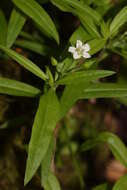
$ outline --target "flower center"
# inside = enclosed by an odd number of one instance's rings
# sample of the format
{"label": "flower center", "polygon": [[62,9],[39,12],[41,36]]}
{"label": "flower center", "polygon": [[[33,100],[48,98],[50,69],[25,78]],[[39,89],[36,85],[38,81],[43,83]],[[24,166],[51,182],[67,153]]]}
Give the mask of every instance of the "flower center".
{"label": "flower center", "polygon": [[76,48],[76,52],[77,50],[78,55],[82,55],[83,54],[83,50],[80,46],[80,48]]}

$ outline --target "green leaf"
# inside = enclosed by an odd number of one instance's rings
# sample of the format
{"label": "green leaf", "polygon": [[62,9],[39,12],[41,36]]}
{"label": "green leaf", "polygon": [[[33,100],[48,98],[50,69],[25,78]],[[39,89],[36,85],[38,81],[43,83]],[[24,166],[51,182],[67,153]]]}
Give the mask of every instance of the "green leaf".
{"label": "green leaf", "polygon": [[110,190],[109,186],[106,182],[105,184],[102,184],[97,186],[92,189],[93,190]]}
{"label": "green leaf", "polygon": [[49,146],[44,158],[43,159],[41,163],[41,183],[43,187],[43,184],[47,182],[49,173],[51,168],[51,164],[54,154],[53,156],[54,153],[55,141],[53,136],[50,141]]}
{"label": "green leaf", "polygon": [[100,35],[97,30],[97,28],[95,24],[101,25],[100,24],[100,22],[102,18],[101,17],[98,12],[97,12],[91,8],[87,5],[83,3],[76,0],[60,0],[62,1],[56,0],[51,0],[52,3],[56,6],[63,11],[70,12],[76,16],[79,17],[80,20],[82,24],[91,35],[91,36],[96,37],[100,37]]}
{"label": "green leaf", "polygon": [[102,38],[96,38],[98,39],[94,39],[88,42],[91,48],[90,53],[89,51],[90,55],[91,55],[95,54],[101,50],[102,49],[103,49],[106,43],[106,40]]}
{"label": "green leaf", "polygon": [[84,151],[89,150],[89,149],[94,147],[96,145],[100,143],[107,143],[112,152],[116,159],[120,161],[126,168],[127,166],[127,149],[126,147],[120,139],[119,137],[112,133],[108,132],[104,132],[100,134],[94,139],[86,141],[82,146],[82,148]]}
{"label": "green leaf", "polygon": [[90,34],[94,37],[100,37],[100,35],[97,30],[97,28],[95,24],[101,25],[100,24],[100,22],[102,18],[101,17],[98,13],[87,5],[83,3],[76,0],[60,0],[62,1],[56,0],[51,0],[52,3],[63,11],[70,12],[76,16],[79,17],[80,20],[82,24]]}
{"label": "green leaf", "polygon": [[66,86],[62,95],[60,103],[61,103],[61,119],[65,114],[72,106],[78,99],[80,99],[81,94],[83,89],[87,88],[90,84],[88,83],[84,83],[78,84],[78,82],[75,86],[75,84],[71,85],[68,85]]}
{"label": "green leaf", "polygon": [[80,98],[82,99],[83,98],[88,98],[86,99],[93,98],[109,98],[113,97],[111,98],[122,97],[126,97],[127,95],[127,87],[126,85],[122,85],[109,83],[102,83],[98,84],[92,84],[88,86],[89,87],[82,90]]}
{"label": "green leaf", "polygon": [[115,184],[112,190],[126,190],[127,188],[127,174],[123,176],[115,183]]}
{"label": "green leaf", "polygon": [[4,78],[0,77],[0,93],[3,94],[11,95],[16,96],[21,96],[32,97],[36,96],[40,94],[40,90],[30,85],[26,84],[25,83],[14,80],[8,79],[9,78]]}
{"label": "green leaf", "polygon": [[126,97],[127,95],[127,86],[125,85],[121,85],[108,83],[104,83],[92,84],[90,82],[86,83],[82,82],[79,85],[79,83],[71,85],[67,85],[64,90],[63,94],[61,98],[61,109],[62,109],[61,113],[61,117],[63,117],[65,114],[72,106],[77,100],[81,99],[98,98],[104,98],[121,97]]}
{"label": "green leaf", "polygon": [[39,42],[27,40],[16,40],[15,45],[16,45],[23,48],[27,49],[39,54],[44,56],[48,54],[50,50],[48,46]]}
{"label": "green leaf", "polygon": [[59,119],[60,114],[59,102],[56,95],[54,90],[53,89],[49,89],[47,93],[40,97],[39,107],[38,108],[35,118],[32,130],[32,133],[29,145],[28,156],[24,183],[27,184],[31,179],[40,165],[46,154],[51,140],[53,134],[53,130],[55,129],[56,124]]}
{"label": "green leaf", "polygon": [[115,17],[111,23],[110,28],[110,34],[112,35],[116,35],[118,32],[120,28],[123,24],[125,24],[126,21],[127,23],[127,6],[125,6]]}
{"label": "green leaf", "polygon": [[0,49],[3,51],[10,57],[17,62],[26,69],[31,72],[35,75],[44,80],[48,79],[47,78],[47,77],[43,71],[31,61],[25,57],[19,54],[12,50],[0,45]]}
{"label": "green leaf", "polygon": [[51,0],[51,1],[54,5],[59,7],[60,8],[64,11],[70,11],[76,15],[78,16],[79,14],[82,15],[83,18],[84,16],[90,18],[95,22],[99,24],[100,24],[101,17],[98,12],[97,12],[87,5],[83,3],[76,0],[60,0],[62,1],[56,0]]}
{"label": "green leaf", "polygon": [[83,82],[87,82],[88,83],[89,81],[93,81],[94,79],[94,81],[99,78],[103,78],[104,77],[109,76],[115,73],[116,72],[111,71],[101,70],[91,70],[89,71],[81,71],[70,73],[66,76],[58,81],[57,84],[64,85],[66,84],[67,85],[79,83]]}
{"label": "green leaf", "polygon": [[25,23],[26,19],[26,17],[18,10],[14,8],[11,13],[10,19],[8,24],[7,39],[7,44],[6,44],[9,49],[11,46],[12,46],[16,39],[23,27]]}
{"label": "green leaf", "polygon": [[101,30],[102,36],[106,39],[108,39],[110,35],[109,25],[108,21],[106,24],[104,21],[102,21],[101,26]]}
{"label": "green leaf", "polygon": [[23,12],[33,20],[39,27],[43,33],[52,38],[56,40],[57,43],[59,43],[59,37],[55,26],[52,20],[45,10],[34,0],[13,0],[13,3]]}
{"label": "green leaf", "polygon": [[41,168],[41,182],[42,188],[43,186],[45,190],[57,190],[57,189],[59,190],[60,188],[59,182],[57,181],[56,177],[52,174],[50,170],[51,170],[51,166],[52,162],[51,164],[54,155],[54,151],[55,143],[54,137],[52,137],[50,143],[46,154],[43,160],[42,159]]}
{"label": "green leaf", "polygon": [[7,23],[6,19],[2,10],[0,8],[0,44],[5,45],[6,45],[7,29]]}
{"label": "green leaf", "polygon": [[44,190],[61,190],[60,185],[56,177],[53,173],[50,172],[48,178],[47,182],[46,182],[43,184]]}
{"label": "green leaf", "polygon": [[80,41],[85,42],[91,39],[91,36],[86,32],[82,26],[79,26],[74,32],[70,38],[69,40],[72,45],[76,45],[75,44],[77,40],[82,40]]}
{"label": "green leaf", "polygon": [[91,18],[90,19],[87,15],[85,16],[81,16],[83,15],[79,14],[79,18],[82,24],[88,32],[92,37],[97,38],[101,37],[95,24]]}
{"label": "green leaf", "polygon": [[61,11],[67,12],[71,12],[72,10],[72,8],[67,4],[62,1],[56,0],[50,0],[52,4],[59,8]]}
{"label": "green leaf", "polygon": [[26,40],[28,40],[33,41],[37,39],[31,34],[27,32],[23,31],[21,31],[19,35],[21,35],[19,36],[25,39]]}

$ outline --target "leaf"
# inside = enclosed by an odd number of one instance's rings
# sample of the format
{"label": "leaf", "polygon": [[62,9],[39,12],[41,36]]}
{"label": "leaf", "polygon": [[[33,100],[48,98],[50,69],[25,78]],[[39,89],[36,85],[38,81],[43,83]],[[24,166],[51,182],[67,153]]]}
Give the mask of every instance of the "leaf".
{"label": "leaf", "polygon": [[104,132],[102,133],[101,133],[94,139],[86,141],[82,146],[82,150],[87,151],[85,150],[89,150],[89,149],[94,147],[96,145],[100,143],[107,143],[112,152],[116,159],[120,161],[126,168],[127,166],[127,149],[126,147],[120,139],[119,137],[112,133],[108,132]]}
{"label": "leaf", "polygon": [[118,32],[120,28],[123,24],[125,24],[126,21],[127,23],[127,6],[125,6],[115,17],[111,23],[110,28],[110,34],[112,35],[116,35]]}
{"label": "leaf", "polygon": [[2,10],[0,8],[0,44],[2,45],[6,45],[7,29],[7,23],[6,19]]}
{"label": "leaf", "polygon": [[24,38],[26,40],[34,41],[36,39],[33,35],[28,33],[29,32],[21,31],[19,35],[20,35],[20,37]]}
{"label": "leaf", "polygon": [[50,141],[49,146],[46,153],[44,158],[43,159],[41,163],[41,183],[43,187],[43,183],[46,183],[48,179],[49,171],[50,173],[51,164],[53,157],[54,149],[55,145],[55,141],[53,136]]}
{"label": "leaf", "polygon": [[63,11],[68,12],[70,12],[76,16],[79,17],[80,20],[83,26],[84,26],[91,36],[96,37],[100,37],[100,35],[97,30],[97,28],[95,24],[101,25],[100,24],[100,22],[102,18],[101,17],[98,13],[87,5],[83,3],[76,0],[60,0],[62,1],[56,0],[51,0],[52,3],[56,6]]}
{"label": "leaf", "polygon": [[110,188],[108,184],[106,183],[99,185],[93,188],[92,190],[110,190]]}
{"label": "leaf", "polygon": [[84,89],[86,88],[91,84],[87,83],[82,83],[80,84],[76,83],[78,84],[68,85],[66,86],[64,90],[60,101],[61,105],[61,119],[66,113],[78,99],[80,99],[81,94],[83,90]]}
{"label": "leaf", "polygon": [[46,154],[52,137],[54,128],[55,128],[56,124],[59,119],[60,112],[59,107],[59,102],[55,93],[53,89],[49,89],[47,93],[40,97],[40,100],[38,109],[35,117],[33,126],[32,131],[32,133],[29,145],[28,156],[26,169],[25,176],[25,182],[24,180],[25,185],[30,181],[33,176],[40,165]]}
{"label": "leaf", "polygon": [[26,69],[31,72],[35,75],[44,80],[48,79],[47,78],[47,77],[43,71],[31,61],[25,57],[19,54],[12,50],[0,45],[0,49],[3,51],[10,57],[17,62]]}
{"label": "leaf", "polygon": [[126,97],[127,95],[127,87],[126,85],[122,85],[110,83],[102,83],[98,84],[92,84],[88,86],[88,88],[83,89],[82,93],[81,91],[81,97],[79,98],[88,98],[86,99],[93,98],[109,98],[114,97],[112,98],[121,97]]}
{"label": "leaf", "polygon": [[15,43],[15,45],[19,46],[23,48],[27,49],[39,54],[44,56],[48,54],[50,50],[48,46],[39,42],[27,40],[17,40]]}
{"label": "leaf", "polygon": [[112,190],[126,190],[127,188],[127,174],[123,176],[115,183],[115,184]]}
{"label": "leaf", "polygon": [[88,15],[84,16],[83,16],[79,14],[79,18],[82,24],[91,36],[95,38],[100,38],[101,37],[95,24],[92,19],[87,16]]}
{"label": "leaf", "polygon": [[50,143],[46,154],[43,160],[42,159],[41,170],[41,182],[42,188],[43,186],[45,190],[57,190],[57,189],[59,190],[60,188],[59,182],[57,181],[56,177],[52,174],[50,170],[51,168],[51,164],[53,157],[54,150],[55,144],[54,137],[52,137]]}
{"label": "leaf", "polygon": [[65,84],[67,85],[79,83],[83,82],[87,82],[88,83],[89,81],[93,81],[94,79],[94,81],[99,78],[103,78],[104,77],[109,76],[115,73],[116,72],[111,71],[101,70],[93,70],[88,71],[81,71],[70,73],[61,79],[57,82],[56,83],[61,85],[65,85]]}
{"label": "leaf", "polygon": [[106,40],[102,38],[97,38],[99,39],[94,39],[88,42],[91,48],[90,53],[89,51],[90,55],[91,55],[95,54],[100,51],[100,50],[104,48],[106,41]]}
{"label": "leaf", "polygon": [[56,0],[50,0],[53,5],[57,7],[62,11],[67,12],[71,12],[72,10],[72,8],[67,4],[62,1]]}
{"label": "leaf", "polygon": [[82,15],[83,18],[84,16],[90,18],[95,22],[99,24],[100,24],[101,17],[98,12],[97,12],[87,5],[83,3],[76,0],[60,0],[62,1],[56,0],[51,0],[51,1],[54,5],[59,7],[60,8],[64,11],[70,11],[76,15],[78,16],[79,14]]}
{"label": "leaf", "polygon": [[61,98],[61,110],[62,108],[61,115],[61,119],[65,114],[72,106],[77,100],[81,99],[98,98],[105,98],[122,97],[126,97],[127,95],[127,86],[125,85],[121,85],[108,83],[104,83],[92,84],[90,82],[86,83],[82,82],[83,83],[78,84],[80,83],[68,85],[67,85],[64,90],[63,94]]}
{"label": "leaf", "polygon": [[21,96],[32,97],[36,96],[40,94],[40,90],[30,85],[26,84],[25,83],[14,80],[8,79],[9,78],[4,78],[0,77],[0,93],[3,94],[11,95],[16,96]]}
{"label": "leaf", "polygon": [[8,25],[7,38],[7,42],[6,46],[9,48],[12,46],[16,39],[23,27],[25,23],[26,19],[26,17],[18,10],[14,8],[11,13],[10,19]]}
{"label": "leaf", "polygon": [[80,2],[76,0],[64,0],[64,2],[68,2],[72,7],[74,7],[76,13],[82,15],[82,17],[87,16],[88,18],[90,17],[95,23],[100,24],[101,19],[102,19],[100,15],[97,11],[93,9],[89,6],[85,4],[83,4]]}
{"label": "leaf", "polygon": [[56,177],[53,173],[50,172],[48,178],[47,182],[43,184],[44,188],[44,190],[61,190],[60,185]]}
{"label": "leaf", "polygon": [[79,26],[73,33],[69,40],[72,45],[76,45],[75,44],[77,40],[82,40],[80,41],[85,42],[91,39],[91,36],[86,32],[82,26]]}
{"label": "leaf", "polygon": [[108,39],[110,36],[109,23],[108,22],[106,23],[103,21],[102,20],[101,26],[101,30],[102,36],[106,39]]}
{"label": "leaf", "polygon": [[52,20],[45,10],[34,0],[13,0],[13,3],[23,12],[33,20],[39,27],[44,34],[56,40],[57,43],[59,43],[59,37],[55,26]]}

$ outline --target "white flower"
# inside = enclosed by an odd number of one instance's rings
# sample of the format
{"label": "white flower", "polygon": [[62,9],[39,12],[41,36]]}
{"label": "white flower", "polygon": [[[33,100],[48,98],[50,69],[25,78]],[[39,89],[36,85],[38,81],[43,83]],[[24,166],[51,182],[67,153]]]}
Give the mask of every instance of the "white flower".
{"label": "white flower", "polygon": [[73,58],[76,59],[80,59],[82,57],[86,58],[86,59],[91,57],[89,53],[88,53],[90,49],[90,47],[88,43],[84,44],[79,40],[77,40],[76,45],[76,47],[74,47],[70,46],[68,50],[69,52],[73,54]]}

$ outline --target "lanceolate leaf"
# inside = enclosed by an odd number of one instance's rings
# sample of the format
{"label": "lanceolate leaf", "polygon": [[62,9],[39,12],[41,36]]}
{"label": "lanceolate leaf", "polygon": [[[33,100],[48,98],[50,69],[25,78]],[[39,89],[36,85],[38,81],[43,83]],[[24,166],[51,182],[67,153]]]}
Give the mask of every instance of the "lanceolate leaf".
{"label": "lanceolate leaf", "polygon": [[127,95],[127,86],[125,85],[111,84],[105,83],[91,84],[90,82],[86,83],[82,82],[82,83],[78,84],[80,83],[68,85],[67,85],[64,90],[63,94],[61,98],[61,109],[62,107],[61,117],[65,116],[64,115],[78,99],[82,99],[97,98],[104,98],[121,97],[126,97]]}
{"label": "lanceolate leaf", "polygon": [[19,54],[12,50],[0,45],[0,50],[4,51],[7,55],[17,62],[26,69],[34,74],[40,78],[44,80],[48,79],[47,78],[47,77],[43,71],[36,65],[31,61],[25,57]]}
{"label": "lanceolate leaf", "polygon": [[91,48],[91,49],[89,53],[92,55],[97,53],[98,52],[102,49],[103,49],[106,43],[106,40],[102,38],[98,38],[94,39],[90,41],[89,40],[89,44]]}
{"label": "lanceolate leaf", "polygon": [[59,183],[56,178],[51,172],[51,164],[54,154],[55,141],[53,136],[52,135],[48,149],[44,158],[42,161],[41,166],[41,183],[42,187],[46,190],[60,190],[60,186]]}
{"label": "lanceolate leaf", "polygon": [[14,4],[23,12],[28,16],[38,25],[42,32],[43,32],[48,36],[55,39],[57,42],[58,44],[59,42],[59,37],[57,31],[53,22],[51,18],[50,17],[42,7],[34,0],[13,0]]}
{"label": "lanceolate leaf", "polygon": [[127,188],[127,174],[123,176],[117,181],[112,190],[126,190]]}
{"label": "lanceolate leaf", "polygon": [[71,12],[73,10],[72,7],[71,7],[67,4],[63,2],[65,1],[54,0],[50,0],[52,3],[54,5],[60,9],[61,10],[65,12]]}
{"label": "lanceolate leaf", "polygon": [[85,151],[90,149],[94,147],[96,145],[100,143],[107,143],[113,154],[116,158],[118,160],[126,167],[127,167],[127,149],[120,139],[115,134],[108,132],[104,132],[100,134],[94,139],[92,139],[87,141],[82,145],[82,149]]}
{"label": "lanceolate leaf", "polygon": [[48,54],[50,50],[48,46],[44,44],[34,41],[26,40],[18,40],[15,42],[15,46],[16,45],[23,48],[27,49],[39,54],[44,56]]}
{"label": "lanceolate leaf", "polygon": [[43,184],[44,190],[61,190],[60,185],[56,177],[53,173],[50,172],[48,178],[47,182],[46,182]]}
{"label": "lanceolate leaf", "polygon": [[7,24],[6,19],[2,10],[0,8],[0,44],[5,45],[6,45],[7,29]]}
{"label": "lanceolate leaf", "polygon": [[47,152],[53,133],[53,131],[56,125],[56,123],[59,119],[60,113],[59,106],[59,102],[56,95],[54,90],[53,89],[49,89],[47,93],[40,97],[39,107],[38,108],[35,118],[33,126],[32,133],[29,146],[27,163],[25,177],[25,182],[23,183],[27,184],[31,179],[40,165],[44,158]]}
{"label": "lanceolate leaf", "polygon": [[112,35],[117,34],[120,28],[123,24],[125,24],[126,21],[127,23],[127,6],[125,6],[115,17],[112,22],[110,26],[110,34]]}
{"label": "lanceolate leaf", "polygon": [[50,141],[49,146],[44,158],[41,163],[41,181],[42,187],[44,183],[47,183],[48,178],[51,168],[51,164],[54,154],[53,156],[54,152],[55,144],[54,136],[53,135]]}
{"label": "lanceolate leaf", "polygon": [[79,18],[82,24],[91,36],[95,38],[99,38],[100,36],[100,35],[95,24],[92,19],[87,16],[83,16],[80,14],[79,13]]}
{"label": "lanceolate leaf", "polygon": [[10,48],[12,46],[16,39],[23,27],[25,23],[26,19],[24,15],[18,10],[14,8],[11,13],[11,14],[8,26],[7,37],[7,47]]}
{"label": "lanceolate leaf", "polygon": [[79,14],[86,17],[86,16],[89,17],[95,22],[99,24],[99,23],[101,19],[101,17],[98,12],[97,12],[91,8],[87,5],[76,0],[60,0],[62,1],[56,0],[51,0],[51,2],[60,8],[64,11],[72,11],[72,13],[76,14],[78,16]]}
{"label": "lanceolate leaf", "polygon": [[83,26],[84,26],[91,36],[96,37],[100,37],[99,33],[98,32],[95,24],[100,24],[101,18],[101,16],[94,10],[87,5],[83,3],[76,0],[60,0],[62,1],[56,0],[51,0],[52,3],[63,11],[70,12],[78,17],[79,17],[80,20]]}
{"label": "lanceolate leaf", "polygon": [[82,94],[80,98],[88,98],[86,99],[93,98],[108,98],[115,97],[113,98],[118,97],[126,97],[127,95],[127,86],[125,85],[114,84],[108,83],[110,84],[106,83],[101,83],[99,84],[93,84],[88,86],[88,88],[84,89],[82,92]]}
{"label": "lanceolate leaf", "polygon": [[111,71],[101,70],[92,70],[94,71],[90,70],[92,71],[81,71],[70,73],[66,76],[57,82],[57,84],[64,85],[66,84],[67,85],[79,83],[84,82],[94,81],[99,78],[101,78],[112,75],[113,74],[115,73]]}
{"label": "lanceolate leaf", "polygon": [[82,26],[79,26],[74,32],[70,38],[69,40],[72,45],[75,45],[75,42],[78,40],[82,40],[80,41],[85,42],[91,39],[91,36],[86,32]]}
{"label": "lanceolate leaf", "polygon": [[4,94],[16,96],[21,96],[32,97],[36,96],[40,94],[40,90],[30,85],[26,84],[25,83],[14,80],[9,79],[0,77],[0,94]]}
{"label": "lanceolate leaf", "polygon": [[88,6],[89,5],[83,4],[82,3],[75,0],[62,0],[67,3],[74,8],[76,13],[82,15],[82,16],[86,16],[90,17],[93,21],[99,24],[100,24],[101,18],[100,14],[93,9]]}
{"label": "lanceolate leaf", "polygon": [[90,84],[88,83],[82,83],[78,84],[78,82],[75,86],[75,84],[71,85],[67,85],[64,90],[63,94],[61,98],[61,119],[65,114],[72,106],[78,99],[80,99],[81,94],[83,89],[87,88]]}

